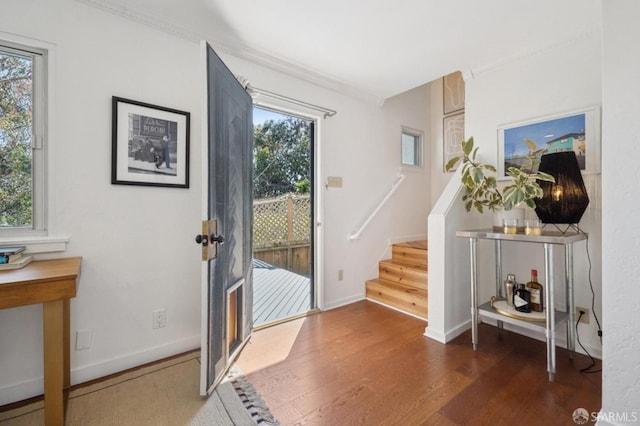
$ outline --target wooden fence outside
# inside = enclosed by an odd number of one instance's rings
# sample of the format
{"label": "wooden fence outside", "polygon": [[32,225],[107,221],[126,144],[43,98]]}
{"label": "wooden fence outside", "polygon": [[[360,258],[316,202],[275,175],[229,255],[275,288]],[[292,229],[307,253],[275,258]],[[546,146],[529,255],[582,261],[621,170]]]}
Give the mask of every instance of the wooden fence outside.
{"label": "wooden fence outside", "polygon": [[308,194],[304,195],[287,194],[280,197],[274,198],[254,200],[253,209],[254,224],[253,233],[254,257],[281,268],[303,275],[308,275],[310,271],[311,252],[310,248],[311,214],[310,199]]}

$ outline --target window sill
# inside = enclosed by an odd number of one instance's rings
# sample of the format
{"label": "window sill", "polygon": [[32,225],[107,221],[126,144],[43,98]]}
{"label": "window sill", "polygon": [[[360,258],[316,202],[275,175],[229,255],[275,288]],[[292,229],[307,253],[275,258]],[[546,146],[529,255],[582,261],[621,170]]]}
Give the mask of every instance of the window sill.
{"label": "window sill", "polygon": [[0,245],[5,246],[26,246],[25,254],[34,254],[45,253],[62,252],[66,251],[67,245],[69,241],[69,237],[51,237],[41,236],[39,237],[22,237],[0,238]]}

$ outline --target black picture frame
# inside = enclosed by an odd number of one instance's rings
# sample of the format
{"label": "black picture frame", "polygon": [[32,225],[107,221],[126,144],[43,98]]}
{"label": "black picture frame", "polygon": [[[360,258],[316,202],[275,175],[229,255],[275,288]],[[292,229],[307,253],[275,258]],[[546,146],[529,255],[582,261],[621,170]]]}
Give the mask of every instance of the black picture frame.
{"label": "black picture frame", "polygon": [[111,183],[116,184],[184,188],[189,188],[190,113],[178,110],[114,96],[112,100],[112,168]]}

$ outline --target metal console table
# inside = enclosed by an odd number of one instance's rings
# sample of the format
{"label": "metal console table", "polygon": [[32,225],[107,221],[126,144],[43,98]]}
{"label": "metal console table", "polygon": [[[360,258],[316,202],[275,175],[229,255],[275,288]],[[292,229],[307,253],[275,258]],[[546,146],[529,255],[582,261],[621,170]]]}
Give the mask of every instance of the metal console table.
{"label": "metal console table", "polygon": [[[575,308],[573,286],[574,277],[573,270],[573,243],[587,239],[587,234],[575,232],[562,233],[544,230],[541,236],[518,234],[507,234],[488,229],[456,231],[456,237],[469,238],[470,248],[471,284],[471,307],[472,339],[473,349],[477,350],[478,338],[478,322],[481,317],[491,318],[498,321],[498,327],[502,328],[503,322],[515,325],[531,330],[544,330],[546,338],[547,352],[547,368],[549,381],[554,381],[556,369],[555,334],[557,327],[567,321],[567,348],[572,359],[575,348],[575,331],[572,325],[575,321]],[[502,242],[507,241],[542,244],[544,248],[544,263],[546,288],[544,292],[545,322],[533,322],[508,316],[494,310],[489,301],[478,306],[477,287],[478,280],[477,271],[477,240],[494,240],[495,247],[496,296],[500,296],[502,292]],[[547,308],[555,306],[554,293],[555,284],[553,252],[556,245],[563,245],[565,250],[565,280],[567,313]]]}

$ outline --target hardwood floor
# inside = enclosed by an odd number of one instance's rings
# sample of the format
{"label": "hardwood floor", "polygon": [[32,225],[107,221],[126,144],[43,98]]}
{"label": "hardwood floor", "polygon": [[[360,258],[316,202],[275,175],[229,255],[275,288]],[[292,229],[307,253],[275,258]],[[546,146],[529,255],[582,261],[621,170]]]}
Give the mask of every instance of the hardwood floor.
{"label": "hardwood floor", "polygon": [[556,382],[547,382],[545,344],[507,331],[500,332],[494,327],[482,324],[479,328],[479,349],[473,352],[469,331],[445,346],[423,336],[425,322],[370,302],[364,301],[256,332],[238,360],[239,366],[283,425],[503,425],[575,425],[571,415],[576,408],[584,408],[589,412],[598,412],[601,402],[601,374],[583,374],[578,370],[589,365],[589,358],[578,354],[572,362],[566,350],[558,348]]}

